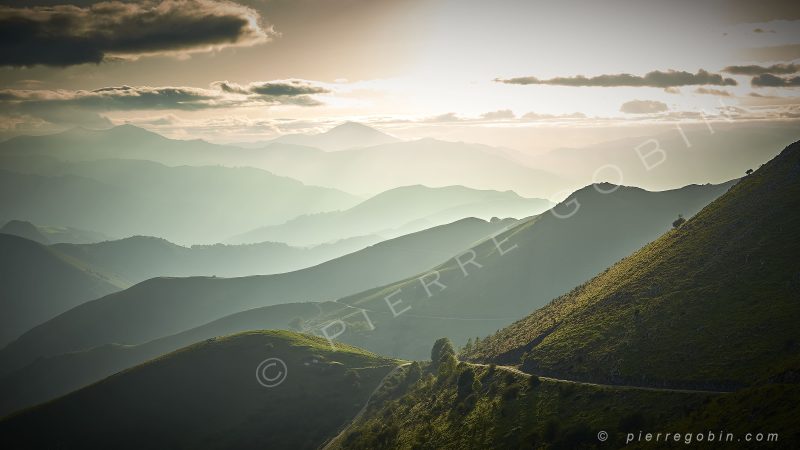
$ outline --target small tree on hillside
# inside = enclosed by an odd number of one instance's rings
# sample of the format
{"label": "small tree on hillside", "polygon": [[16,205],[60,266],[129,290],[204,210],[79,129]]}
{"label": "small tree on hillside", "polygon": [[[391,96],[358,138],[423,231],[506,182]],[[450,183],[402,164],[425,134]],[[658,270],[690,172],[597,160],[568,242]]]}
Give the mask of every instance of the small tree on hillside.
{"label": "small tree on hillside", "polygon": [[748,175],[749,175],[753,173],[753,169],[749,169],[745,172],[747,176]]}
{"label": "small tree on hillside", "polygon": [[473,385],[475,381],[475,375],[474,371],[470,366],[463,371],[459,374],[457,382],[458,396],[459,399],[463,399],[473,392]]}
{"label": "small tree on hillside", "polygon": [[678,228],[683,225],[686,221],[683,217],[682,214],[679,214],[677,219],[671,223],[674,228]]}
{"label": "small tree on hillside", "polygon": [[442,359],[449,356],[450,357],[455,358],[455,351],[453,347],[452,342],[447,338],[439,338],[434,344],[431,353],[431,360],[433,369],[438,369],[440,362],[441,364]]}

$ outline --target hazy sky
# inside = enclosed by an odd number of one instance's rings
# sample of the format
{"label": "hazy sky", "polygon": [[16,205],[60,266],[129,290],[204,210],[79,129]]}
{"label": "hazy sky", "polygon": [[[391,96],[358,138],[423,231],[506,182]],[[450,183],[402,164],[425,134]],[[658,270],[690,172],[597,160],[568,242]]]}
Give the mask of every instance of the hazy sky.
{"label": "hazy sky", "polygon": [[203,0],[170,0],[134,2],[50,1],[5,2],[0,9],[0,103],[2,135],[46,132],[74,126],[102,127],[129,122],[175,137],[200,137],[220,142],[268,139],[281,133],[319,131],[345,120],[360,120],[402,137],[432,136],[525,148],[545,147],[567,135],[581,143],[629,134],[670,121],[719,117],[721,111],[739,120],[786,120],[800,117],[800,8],[796,1],[697,1],[349,0],[250,0],[233,3]]}

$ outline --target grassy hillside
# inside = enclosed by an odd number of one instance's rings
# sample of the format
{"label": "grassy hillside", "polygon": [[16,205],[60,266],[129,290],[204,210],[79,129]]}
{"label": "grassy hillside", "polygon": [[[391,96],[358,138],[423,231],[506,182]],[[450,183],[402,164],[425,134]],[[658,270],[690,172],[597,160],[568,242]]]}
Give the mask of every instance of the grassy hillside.
{"label": "grassy hillside", "polygon": [[[474,264],[467,262],[473,254],[462,255],[463,270],[455,259],[448,260],[431,271],[421,272],[412,277],[341,299],[341,303],[367,310],[372,328],[354,308],[346,315],[330,315],[317,321],[319,332],[326,326],[329,335],[340,331],[341,325],[329,325],[339,319],[347,324],[347,329],[338,339],[381,353],[407,358],[420,358],[426,356],[429,343],[441,336],[448,336],[459,345],[465,344],[467,339],[490,334],[581,283],[662,234],[679,214],[690,216],[728,189],[730,184],[721,185],[689,186],[674,191],[650,192],[636,188],[620,187],[611,193],[603,194],[591,186],[576,192],[556,210],[562,218],[546,213],[512,227],[493,240],[488,240],[474,247]],[[387,295],[396,312],[406,311],[396,317],[387,304]],[[613,189],[609,184],[597,187],[606,191]],[[440,285],[432,285],[438,274]],[[422,285],[421,276],[429,287]]]}
{"label": "grassy hillside", "polygon": [[461,186],[451,186],[436,188],[416,185],[397,188],[378,194],[347,210],[302,216],[291,220],[283,224],[259,228],[230,239],[231,243],[274,241],[285,242],[295,245],[308,245],[356,236],[376,234],[386,237],[393,237],[452,222],[465,217],[475,217],[488,220],[494,217],[511,217],[520,219],[541,213],[551,207],[552,203],[546,200],[522,197],[511,191],[503,192],[471,189]]}
{"label": "grassy hillside", "polygon": [[435,265],[505,226],[504,222],[491,223],[477,219],[465,219],[458,222],[383,242],[359,251],[307,269],[283,274],[228,279],[209,277],[151,279],[125,290],[81,305],[29,331],[0,351],[0,374],[26,365],[37,357],[82,350],[109,343],[138,344],[193,328],[234,313],[254,308],[292,302],[331,300],[408,276]]}
{"label": "grassy hillside", "polygon": [[160,238],[140,236],[91,244],[58,244],[53,247],[60,252],[90,263],[134,284],[155,277],[219,276],[229,277],[281,273],[303,269],[357,251],[381,241],[380,237],[373,235],[357,237],[310,248],[294,247],[278,242],[264,242],[246,245],[194,245],[190,247],[181,246]]}
{"label": "grassy hillside", "polygon": [[[136,367],[54,401],[17,414],[0,422],[0,442],[4,448],[157,449],[188,448],[228,449],[233,448],[314,448],[333,435],[358,411],[380,381],[399,362],[377,356],[356,348],[343,346],[333,353],[325,340],[289,332],[265,331],[245,333],[199,343]],[[256,376],[259,364],[269,358],[279,358],[285,365],[285,379],[275,387],[263,387]],[[264,381],[279,375],[279,368],[273,368],[262,377]]]}
{"label": "grassy hillside", "polygon": [[795,143],[733,188],[679,228],[669,232],[589,281],[484,341],[467,354],[470,359],[515,364],[522,363],[525,370],[568,378],[649,385],[739,387],[784,370],[798,353],[797,324],[800,320],[800,261],[797,257],[800,252],[800,144]]}
{"label": "grassy hillside", "polygon": [[128,286],[118,280],[108,277],[94,268],[40,244],[24,238],[7,234],[0,234],[0,346],[4,345],[32,327],[84,302],[119,290]]}
{"label": "grassy hillside", "polygon": [[0,417],[20,409],[47,401],[86,386],[116,373],[196,342],[211,338],[257,329],[291,330],[301,323],[324,312],[342,308],[333,302],[323,303],[308,302],[269,306],[237,313],[180,333],[137,345],[106,344],[85,351],[71,352],[49,357],[38,358],[30,364],[0,378]]}
{"label": "grassy hillside", "polygon": [[[543,379],[535,379],[507,368],[479,366],[462,363],[447,370],[406,366],[383,386],[373,398],[365,414],[328,448],[463,449],[500,449],[523,448],[553,449],[598,448],[618,448],[624,445],[627,432],[657,425],[665,420],[681,418],[688,411],[702,406],[709,396],[701,393],[675,393],[594,386]],[[610,439],[601,445],[596,436],[601,431],[607,432]]]}

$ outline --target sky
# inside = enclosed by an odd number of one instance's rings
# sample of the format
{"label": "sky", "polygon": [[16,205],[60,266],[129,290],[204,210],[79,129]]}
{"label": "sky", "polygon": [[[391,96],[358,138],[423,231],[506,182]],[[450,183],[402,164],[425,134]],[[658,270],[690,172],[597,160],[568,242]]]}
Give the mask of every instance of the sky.
{"label": "sky", "polygon": [[710,1],[604,0],[600,1],[446,0],[243,0],[239,1],[179,0],[117,2],[32,0],[0,3],[0,137],[53,132],[74,127],[101,128],[130,123],[179,139],[200,138],[220,143],[268,140],[285,133],[318,133],[346,120],[360,121],[402,138],[432,137],[483,143],[533,151],[651,133],[677,121],[726,120],[786,121],[800,118],[800,5],[791,1]]}

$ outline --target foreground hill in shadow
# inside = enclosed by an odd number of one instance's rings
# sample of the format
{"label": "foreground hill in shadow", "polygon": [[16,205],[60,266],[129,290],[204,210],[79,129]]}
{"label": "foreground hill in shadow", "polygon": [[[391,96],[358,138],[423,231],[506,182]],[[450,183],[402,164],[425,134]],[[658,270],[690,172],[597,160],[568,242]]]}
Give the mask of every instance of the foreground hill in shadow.
{"label": "foreground hill in shadow", "polygon": [[[334,353],[323,339],[286,332],[265,331],[245,333],[199,343],[124,372],[50,403],[25,411],[0,422],[0,441],[4,448],[80,448],[84,449],[259,448],[315,448],[345,425],[355,415],[381,380],[399,363],[352,347],[344,346]],[[273,366],[260,374],[260,381],[268,384],[283,374],[284,380],[273,387],[262,386],[257,376],[259,365],[269,358],[279,358],[286,367]]]}
{"label": "foreground hill in shadow", "polygon": [[93,267],[50,248],[24,238],[7,234],[0,234],[0,346],[4,345],[32,327],[41,323],[81,303],[119,290],[128,286],[123,282],[106,276]]}
{"label": "foreground hill in shadow", "polygon": [[0,417],[26,407],[45,402],[91,384],[119,372],[191,344],[212,338],[246,331],[262,329],[287,330],[295,329],[304,322],[326,312],[342,309],[341,305],[331,302],[322,303],[306,302],[275,305],[240,312],[182,332],[137,345],[106,344],[86,350],[39,358],[27,366],[4,376],[0,377]]}

